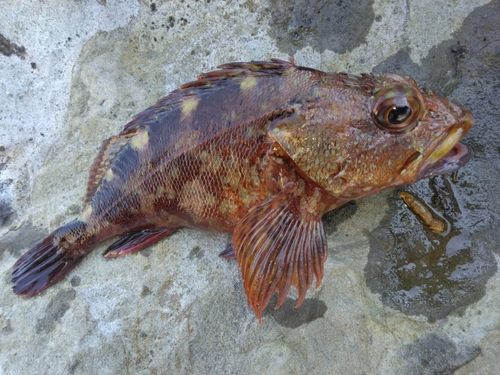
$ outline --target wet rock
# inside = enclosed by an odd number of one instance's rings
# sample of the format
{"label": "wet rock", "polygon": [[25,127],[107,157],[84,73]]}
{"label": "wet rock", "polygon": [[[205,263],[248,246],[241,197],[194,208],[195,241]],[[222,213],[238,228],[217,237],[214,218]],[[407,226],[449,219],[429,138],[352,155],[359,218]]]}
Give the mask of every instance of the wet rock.
{"label": "wet rock", "polygon": [[452,38],[432,48],[420,69],[408,59],[408,55],[402,52],[390,58],[376,70],[396,67],[407,74],[418,76],[432,89],[469,105],[476,118],[476,125],[465,141],[474,150],[474,157],[458,174],[456,181],[444,175],[409,186],[407,190],[416,194],[448,222],[448,231],[442,234],[432,233],[415,218],[394,194],[389,203],[391,208],[377,230],[370,234],[371,250],[365,270],[366,280],[372,291],[379,293],[385,304],[409,314],[425,315],[431,321],[442,318],[454,311],[460,314],[465,307],[481,299],[484,295],[487,280],[499,270],[494,254],[499,252],[500,233],[494,229],[498,224],[499,200],[492,198],[500,195],[500,187],[497,182],[500,166],[497,152],[498,138],[497,128],[493,129],[499,120],[499,112],[490,105],[484,106],[484,101],[496,95],[500,77],[500,69],[490,56],[498,56],[499,43],[495,40],[497,22],[500,18],[500,3],[496,1],[472,12]]}
{"label": "wet rock", "polygon": [[75,290],[63,290],[59,291],[57,295],[51,300],[46,309],[44,316],[38,319],[36,324],[35,331],[37,334],[44,333],[49,333],[55,329],[56,324],[60,323],[61,319],[70,307],[70,302],[74,300],[76,296]]}
{"label": "wet rock", "polygon": [[273,0],[271,4],[271,10],[270,33],[282,51],[291,55],[295,54],[297,50],[309,46],[314,50],[322,52],[326,49],[341,53],[352,50],[364,42],[367,34],[374,20],[373,1],[343,1],[327,2],[315,0],[305,3],[301,1],[291,1]]}
{"label": "wet rock", "polygon": [[429,374],[450,375],[455,373],[455,371],[473,360],[482,353],[480,347],[458,347],[452,340],[447,337],[443,337],[435,333],[431,333],[411,344],[407,344],[400,350],[403,361],[407,363],[404,367],[403,373],[408,374],[420,374],[425,375]]}
{"label": "wet rock", "polygon": [[[475,233],[481,229],[478,223],[471,222],[467,207],[457,200],[455,195],[464,193],[450,182],[448,177],[439,176],[425,183],[403,188],[421,197],[427,197],[431,202],[433,197],[441,201],[437,208],[449,227],[445,233],[434,233],[409,210],[399,197],[398,191],[394,191],[389,202],[390,209],[378,228],[369,234],[371,249],[365,271],[367,283],[373,292],[380,294],[382,301],[393,308],[399,309],[406,314],[426,316],[430,321],[443,318],[453,311],[461,312],[467,306],[481,299],[484,295],[487,281],[497,270],[497,265],[492,252],[494,244],[481,241]],[[479,222],[488,221],[490,216],[486,215]]]}
{"label": "wet rock", "polygon": [[41,229],[32,226],[32,225],[28,223],[23,225],[19,228],[14,228],[3,235],[0,239],[0,252],[7,251],[9,252],[9,254],[15,257],[19,257],[26,251],[35,243],[41,239],[49,233]]}

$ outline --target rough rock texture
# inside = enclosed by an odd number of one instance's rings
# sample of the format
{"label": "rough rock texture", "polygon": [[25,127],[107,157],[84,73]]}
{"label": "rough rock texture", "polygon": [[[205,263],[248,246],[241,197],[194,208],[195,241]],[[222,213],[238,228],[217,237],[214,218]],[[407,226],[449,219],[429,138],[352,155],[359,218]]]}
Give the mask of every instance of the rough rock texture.
{"label": "rough rock texture", "polygon": [[[427,0],[311,2],[306,8],[301,1],[261,0],[80,1],[44,2],[4,0],[0,22],[0,237],[0,374],[465,374],[497,374],[500,354],[500,278],[498,271],[500,232],[500,161],[500,2],[461,0],[438,2]],[[266,308],[262,326],[247,306],[237,262],[216,257],[229,241],[229,236],[185,229],[141,252],[111,260],[102,258],[103,244],[63,281],[30,300],[15,296],[10,289],[10,268],[17,258],[46,233],[77,217],[83,200],[88,171],[102,140],[118,132],[126,121],[171,90],[223,62],[287,57],[293,53],[298,64],[326,70],[355,72],[393,70],[409,74],[423,84],[468,106],[477,118],[476,126],[464,141],[474,149],[475,156],[456,178],[440,177],[407,188],[450,224],[451,231],[442,236],[430,234],[400,201],[394,189],[347,205],[324,217],[330,249],[322,288],[311,290],[300,310],[295,310],[293,293],[281,309]]]}

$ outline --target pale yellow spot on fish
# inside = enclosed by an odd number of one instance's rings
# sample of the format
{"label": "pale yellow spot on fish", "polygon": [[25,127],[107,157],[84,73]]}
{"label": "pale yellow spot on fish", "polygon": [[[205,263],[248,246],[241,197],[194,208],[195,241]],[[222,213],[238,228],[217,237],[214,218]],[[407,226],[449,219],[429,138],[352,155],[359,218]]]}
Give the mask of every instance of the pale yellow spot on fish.
{"label": "pale yellow spot on fish", "polygon": [[321,200],[321,191],[318,189],[313,192],[313,198],[318,201]]}
{"label": "pale yellow spot on fish", "polygon": [[199,156],[200,160],[202,163],[200,171],[200,174],[207,173],[213,174],[214,173],[220,173],[220,170],[223,166],[223,159],[216,155],[209,155],[207,152],[203,151]]}
{"label": "pale yellow spot on fish", "polygon": [[199,180],[195,179],[196,180],[189,181],[184,184],[182,188],[182,193],[179,204],[187,212],[192,213],[193,217],[203,218],[206,211],[206,206],[205,197],[207,197],[208,193],[205,188],[205,187]]}
{"label": "pale yellow spot on fish", "polygon": [[174,167],[170,169],[170,174],[172,178],[177,178],[180,174],[180,172],[178,168],[176,167]]}
{"label": "pale yellow spot on fish", "polygon": [[242,90],[246,90],[251,88],[255,86],[257,84],[257,80],[256,78],[252,76],[249,76],[247,77],[241,81],[240,85],[240,89]]}
{"label": "pale yellow spot on fish", "polygon": [[91,216],[93,211],[93,209],[91,205],[89,204],[87,204],[84,209],[79,218],[79,220],[83,222],[87,222]]}
{"label": "pale yellow spot on fish", "polygon": [[248,190],[242,187],[241,187],[238,192],[238,196],[241,202],[243,202],[244,205],[247,206],[250,204],[250,199]]}
{"label": "pale yellow spot on fish", "polygon": [[206,204],[209,206],[214,206],[216,204],[216,200],[213,194],[209,193],[206,196]]}
{"label": "pale yellow spot on fish", "polygon": [[235,191],[239,188],[240,182],[240,181],[239,177],[226,174],[224,174],[220,176],[220,180],[223,185],[225,186],[229,186]]}
{"label": "pale yellow spot on fish", "polygon": [[236,177],[229,179],[229,186],[234,190],[238,189],[240,186],[240,179]]}
{"label": "pale yellow spot on fish", "polygon": [[109,181],[111,181],[114,177],[115,176],[112,170],[113,169],[108,169],[104,177],[104,180]]}
{"label": "pale yellow spot on fish", "polygon": [[250,138],[254,137],[255,132],[254,131],[254,127],[250,126],[249,125],[245,131],[246,135],[246,138]]}
{"label": "pale yellow spot on fish", "polygon": [[199,155],[200,160],[203,162],[207,162],[209,156],[207,152],[208,151],[202,151]]}
{"label": "pale yellow spot on fish", "polygon": [[249,170],[250,182],[251,182],[253,186],[260,186],[261,182],[257,168],[253,166]]}
{"label": "pale yellow spot on fish", "polygon": [[223,200],[220,206],[220,213],[223,214],[234,213],[236,209],[236,206],[231,201],[227,200]]}
{"label": "pale yellow spot on fish", "polygon": [[140,150],[144,149],[148,144],[149,138],[148,131],[146,130],[141,130],[133,137],[131,142],[130,145],[133,149]]}
{"label": "pale yellow spot on fish", "polygon": [[215,155],[212,159],[212,167],[214,172],[218,171],[222,166],[223,162],[223,161],[221,157]]}
{"label": "pale yellow spot on fish", "polygon": [[155,199],[151,196],[147,196],[140,200],[140,212],[143,213],[147,214],[155,212],[154,211],[154,205]]}
{"label": "pale yellow spot on fish", "polygon": [[156,190],[156,198],[159,199],[163,199],[172,200],[176,197],[176,193],[174,189],[172,187],[168,186],[158,186]]}
{"label": "pale yellow spot on fish", "polygon": [[297,196],[301,196],[304,193],[305,189],[305,181],[303,179],[299,179],[298,182],[297,187],[295,191],[295,195]]}
{"label": "pale yellow spot on fish", "polygon": [[[303,198],[301,198],[300,203],[301,208],[306,209],[309,213],[314,214],[320,212],[321,212],[320,204],[321,202],[321,197],[322,199],[321,193],[319,189],[318,189],[314,191],[312,196],[308,197],[307,199]],[[323,207],[324,209],[324,204]]]}
{"label": "pale yellow spot on fish", "polygon": [[300,207],[303,209],[307,209],[307,202],[305,198],[301,198],[300,201]]}
{"label": "pale yellow spot on fish", "polygon": [[191,97],[185,100],[182,104],[182,112],[181,119],[183,120],[185,119],[193,113],[197,107],[200,101],[200,97],[195,96],[197,97]]}

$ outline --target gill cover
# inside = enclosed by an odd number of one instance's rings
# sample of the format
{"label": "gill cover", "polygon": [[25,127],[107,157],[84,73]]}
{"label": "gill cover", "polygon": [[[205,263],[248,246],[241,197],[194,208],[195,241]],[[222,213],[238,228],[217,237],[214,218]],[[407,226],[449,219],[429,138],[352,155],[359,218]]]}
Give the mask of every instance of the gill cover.
{"label": "gill cover", "polygon": [[327,190],[336,184],[334,178],[341,170],[341,165],[335,161],[337,154],[338,141],[336,143],[337,132],[333,125],[329,124],[325,124],[325,121],[314,117],[314,110],[300,106],[296,106],[278,118],[274,119],[270,127],[269,136],[272,140],[278,143],[297,166],[303,174]]}

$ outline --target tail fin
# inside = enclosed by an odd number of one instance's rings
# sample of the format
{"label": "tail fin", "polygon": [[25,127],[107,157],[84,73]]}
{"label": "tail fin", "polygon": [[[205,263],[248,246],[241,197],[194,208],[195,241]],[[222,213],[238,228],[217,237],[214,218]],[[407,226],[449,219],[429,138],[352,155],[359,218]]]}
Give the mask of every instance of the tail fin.
{"label": "tail fin", "polygon": [[[56,283],[78,265],[91,249],[88,245],[82,243],[88,244],[89,235],[86,231],[86,224],[80,221],[75,221],[56,230],[35,245],[16,262],[12,269],[12,274],[13,290],[15,294],[27,296],[31,296],[42,291]],[[79,248],[69,245],[69,237],[76,240],[76,244],[81,244]]]}

